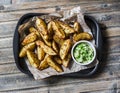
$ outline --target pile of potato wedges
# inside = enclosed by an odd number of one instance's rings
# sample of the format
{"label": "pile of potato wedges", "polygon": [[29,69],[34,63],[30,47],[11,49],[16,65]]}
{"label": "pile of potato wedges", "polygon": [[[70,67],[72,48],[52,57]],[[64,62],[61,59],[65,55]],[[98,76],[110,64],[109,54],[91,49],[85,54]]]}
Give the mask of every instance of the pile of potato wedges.
{"label": "pile of potato wedges", "polygon": [[48,22],[47,22],[43,19],[39,17],[35,17],[34,19],[34,23],[32,23],[32,25],[27,26],[27,23],[24,23],[24,27],[28,28],[27,29],[27,31],[23,30],[21,32],[21,27],[19,28],[19,32],[25,33],[25,35],[23,39],[21,40],[20,45],[21,47],[19,55],[20,58],[25,57],[27,57],[28,60],[31,65],[32,66],[40,70],[43,70],[49,67],[53,68],[54,69],[58,72],[63,72],[63,66],[67,68],[67,66],[68,68],[70,63],[71,58],[71,54],[70,53],[72,45],[76,42],[80,40],[91,40],[93,37],[88,33],[83,31],[81,26],[80,23],[76,22],[73,23],[73,25],[71,25],[62,21],[58,20],[51,20]]}

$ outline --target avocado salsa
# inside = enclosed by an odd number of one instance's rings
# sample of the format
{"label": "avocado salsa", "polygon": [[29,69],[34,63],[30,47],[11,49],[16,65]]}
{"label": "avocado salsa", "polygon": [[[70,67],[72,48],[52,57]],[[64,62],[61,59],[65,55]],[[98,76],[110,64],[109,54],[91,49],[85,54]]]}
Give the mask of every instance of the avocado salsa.
{"label": "avocado salsa", "polygon": [[91,46],[84,42],[82,42],[76,46],[73,51],[73,55],[76,61],[80,63],[86,63],[92,60],[94,56],[94,51]]}

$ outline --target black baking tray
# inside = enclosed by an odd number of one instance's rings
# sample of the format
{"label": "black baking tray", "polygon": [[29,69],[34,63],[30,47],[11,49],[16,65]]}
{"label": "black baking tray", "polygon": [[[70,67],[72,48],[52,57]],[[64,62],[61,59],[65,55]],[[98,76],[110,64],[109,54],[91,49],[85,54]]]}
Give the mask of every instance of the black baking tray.
{"label": "black baking tray", "polygon": [[[101,62],[101,58],[102,44],[102,33],[101,33],[99,25],[94,18],[88,15],[84,15],[85,21],[91,30],[92,33],[95,40],[96,47],[97,53],[97,58],[99,61],[100,62],[93,67],[88,69],[82,70],[78,72],[66,74],[61,75],[63,76],[76,77],[88,77],[92,76],[97,72]],[[19,58],[20,44],[20,37],[18,31],[18,27],[26,21],[24,20],[30,19],[31,17],[44,15],[44,13],[30,13],[23,15],[18,22],[14,33],[13,44],[13,49],[14,57],[16,65],[20,71],[30,76],[32,76],[32,75],[28,68],[24,59],[25,58]]]}

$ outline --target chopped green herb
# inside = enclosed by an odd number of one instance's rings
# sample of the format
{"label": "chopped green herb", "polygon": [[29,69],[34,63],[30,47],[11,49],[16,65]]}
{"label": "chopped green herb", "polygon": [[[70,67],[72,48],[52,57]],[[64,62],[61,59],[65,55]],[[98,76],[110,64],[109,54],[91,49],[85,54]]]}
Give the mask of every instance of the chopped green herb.
{"label": "chopped green herb", "polygon": [[90,46],[86,43],[81,43],[77,45],[74,50],[73,54],[77,62],[84,63],[88,62],[92,60],[94,55],[94,52],[91,46]]}

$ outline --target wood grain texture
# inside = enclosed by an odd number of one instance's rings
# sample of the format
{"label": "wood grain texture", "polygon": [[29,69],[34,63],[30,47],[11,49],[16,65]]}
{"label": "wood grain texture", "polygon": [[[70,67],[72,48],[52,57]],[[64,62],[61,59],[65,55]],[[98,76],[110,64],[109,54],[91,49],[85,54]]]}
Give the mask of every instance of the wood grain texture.
{"label": "wood grain texture", "polygon": [[[91,16],[95,17],[95,19],[101,24],[105,24],[103,25],[107,27],[110,26],[120,26],[120,19],[119,21],[120,17],[120,12],[108,12],[104,13],[85,13]],[[49,13],[54,12],[57,10],[54,8],[50,8],[48,9],[36,9],[30,10],[20,11],[12,12],[4,13],[0,13],[0,22],[10,21],[17,20],[23,15],[27,13],[31,13],[29,12],[36,13]],[[65,8],[62,9],[64,10],[67,8],[63,9]]]}
{"label": "wood grain texture", "polygon": [[[1,0],[0,3],[0,92],[11,93],[119,93],[120,91],[120,4],[119,0],[87,0]],[[35,80],[32,78],[20,72],[16,66],[14,59],[12,45],[13,41],[13,37],[15,28],[18,21],[21,16],[27,13],[33,12],[34,13],[48,13],[66,10],[74,7],[80,5],[82,9],[85,13],[94,17],[98,22],[100,24],[101,30],[103,33],[103,37],[104,45],[102,53],[103,58],[102,59],[102,65],[100,73],[95,75],[95,76],[88,78],[80,78],[60,77],[51,77],[46,79],[40,80]]]}
{"label": "wood grain texture", "polygon": [[78,6],[80,5],[83,10],[85,11],[89,11],[99,12],[101,11],[97,11],[102,9],[102,11],[113,11],[117,10],[116,11],[120,9],[119,3],[120,5],[120,3],[113,1],[115,2],[111,1],[107,2],[103,1],[105,2],[101,1],[96,1],[92,2],[94,1],[89,2],[90,5],[87,4],[89,3],[84,1],[78,0],[74,1],[74,0],[68,3],[68,0],[56,1],[52,1],[54,0],[47,2],[49,1],[30,2],[19,4],[14,4],[14,6],[12,5],[5,5],[1,7],[4,7],[0,9],[0,11],[4,11],[2,12],[9,11],[14,11],[18,10],[33,9],[44,8],[48,8],[55,7],[60,9],[62,5],[63,6],[66,6],[67,3],[67,6],[71,6],[75,5],[74,6],[78,5]]}

